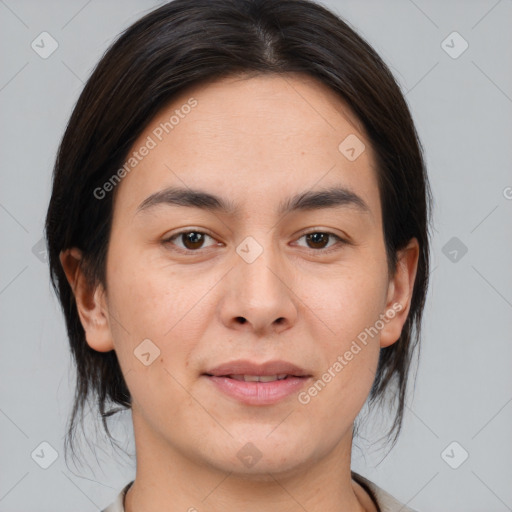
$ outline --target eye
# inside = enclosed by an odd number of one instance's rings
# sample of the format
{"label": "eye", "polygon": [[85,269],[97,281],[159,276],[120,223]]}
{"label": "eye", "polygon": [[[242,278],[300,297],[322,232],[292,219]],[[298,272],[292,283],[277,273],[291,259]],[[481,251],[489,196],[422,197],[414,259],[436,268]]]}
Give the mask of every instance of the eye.
{"label": "eye", "polygon": [[337,243],[332,244],[331,247],[337,245],[347,244],[348,242],[337,235],[333,233],[329,232],[319,231],[312,231],[301,236],[299,239],[305,238],[309,248],[315,251],[321,251],[330,252],[331,248],[325,250],[326,246],[329,240],[330,239]]}
{"label": "eye", "polygon": [[[168,244],[176,245],[180,249],[184,251],[191,251],[193,252],[204,247],[203,246],[206,237],[215,240],[208,234],[198,230],[189,229],[187,230],[181,231],[164,240],[163,243]],[[183,243],[182,247],[174,243],[175,239]]]}
{"label": "eye", "polygon": [[[174,234],[162,242],[165,244],[170,244],[176,247],[180,252],[198,252],[199,249],[205,248],[204,243],[206,238],[215,239],[206,233],[199,230],[191,229],[187,229]],[[312,231],[301,236],[299,239],[305,238],[309,249],[318,252],[322,251],[326,252],[330,252],[333,246],[347,244],[348,242],[334,233],[322,231]],[[329,241],[335,242],[327,249]],[[174,241],[182,242],[181,246]]]}

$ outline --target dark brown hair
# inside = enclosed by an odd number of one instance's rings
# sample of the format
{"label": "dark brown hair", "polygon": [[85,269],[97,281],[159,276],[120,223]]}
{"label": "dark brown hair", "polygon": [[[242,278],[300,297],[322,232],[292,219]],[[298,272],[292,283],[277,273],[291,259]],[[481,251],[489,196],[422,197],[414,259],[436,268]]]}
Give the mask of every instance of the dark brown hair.
{"label": "dark brown hair", "polygon": [[[395,420],[388,434],[395,441],[401,429],[409,370],[413,353],[419,342],[421,321],[428,286],[429,266],[429,218],[432,200],[420,144],[407,104],[389,69],[369,44],[337,16],[319,4],[306,0],[174,0],[150,12],[124,31],[104,54],[84,87],[71,116],[59,148],[53,175],[53,188],[45,225],[52,283],[63,308],[72,355],[76,363],[77,379],[74,404],[66,438],[72,448],[77,417],[90,396],[96,400],[108,436],[107,417],[130,406],[131,398],[114,351],[100,353],[88,347],[72,293],[59,260],[59,253],[72,246],[83,250],[85,269],[92,283],[105,283],[105,266],[113,208],[113,193],[100,200],[92,193],[121,168],[132,145],[151,120],[175,95],[191,85],[231,75],[298,72],[308,74],[330,87],[350,107],[364,127],[376,157],[385,242],[390,274],[394,273],[398,252],[414,237],[419,241],[420,253],[410,311],[399,340],[390,346],[381,349],[377,373],[368,399],[370,404],[390,393],[396,404]],[[109,404],[117,404],[122,407],[108,410]]]}

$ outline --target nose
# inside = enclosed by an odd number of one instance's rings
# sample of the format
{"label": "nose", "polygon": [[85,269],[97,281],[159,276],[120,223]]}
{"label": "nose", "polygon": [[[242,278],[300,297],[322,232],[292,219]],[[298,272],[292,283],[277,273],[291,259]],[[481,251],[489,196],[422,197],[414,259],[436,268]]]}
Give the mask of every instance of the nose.
{"label": "nose", "polygon": [[[234,260],[234,268],[227,274],[223,284],[223,296],[220,302],[220,313],[222,321],[229,328],[252,332],[262,336],[280,332],[290,328],[296,321],[298,315],[297,306],[298,297],[293,290],[294,286],[293,269],[281,258],[270,244],[266,244],[264,248],[259,244],[250,244],[240,246]],[[261,252],[256,258],[254,251]]]}

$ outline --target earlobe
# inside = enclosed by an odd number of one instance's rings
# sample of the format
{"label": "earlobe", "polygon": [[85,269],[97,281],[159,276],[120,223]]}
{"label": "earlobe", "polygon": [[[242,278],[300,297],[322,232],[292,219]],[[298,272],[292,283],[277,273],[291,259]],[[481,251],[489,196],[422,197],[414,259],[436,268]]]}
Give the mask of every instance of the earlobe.
{"label": "earlobe", "polygon": [[82,252],[76,248],[71,248],[61,252],[59,258],[67,279],[70,285],[74,295],[78,313],[82,326],[84,329],[87,343],[92,348],[100,352],[106,352],[114,349],[110,328],[108,312],[106,305],[104,289],[100,284],[92,286],[88,281],[83,271],[82,262]]}
{"label": "earlobe", "polygon": [[398,252],[398,259],[395,274],[389,282],[386,307],[384,313],[388,320],[381,332],[380,343],[380,347],[386,347],[391,345],[396,342],[399,338],[409,313],[416,275],[419,256],[419,245],[416,238],[412,238],[406,248]]}

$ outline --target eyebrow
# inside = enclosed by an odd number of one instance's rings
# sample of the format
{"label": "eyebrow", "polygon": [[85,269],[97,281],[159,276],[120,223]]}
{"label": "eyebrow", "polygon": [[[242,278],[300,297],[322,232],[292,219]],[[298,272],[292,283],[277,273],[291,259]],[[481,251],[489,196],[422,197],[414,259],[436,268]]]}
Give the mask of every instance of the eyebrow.
{"label": "eyebrow", "polygon": [[[223,213],[236,217],[240,212],[240,207],[235,203],[229,200],[201,190],[186,188],[170,187],[153,194],[146,198],[138,207],[136,213],[147,211],[161,204],[197,208],[208,211]],[[372,215],[369,206],[362,198],[352,191],[346,188],[338,186],[319,190],[304,192],[293,196],[280,203],[277,213],[279,217],[296,211],[313,210],[341,207],[352,207],[364,214]]]}

